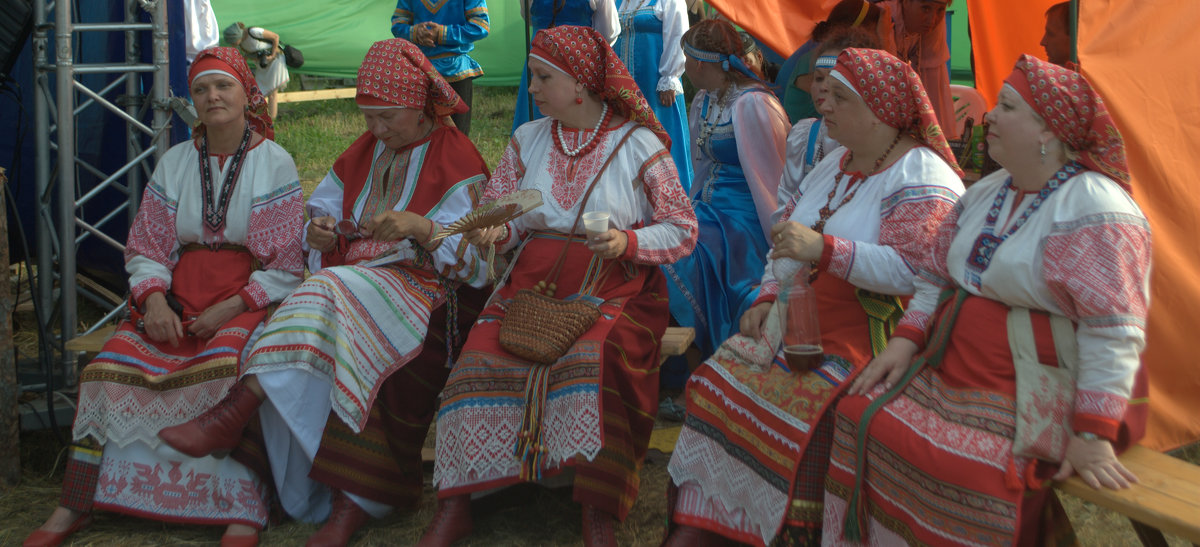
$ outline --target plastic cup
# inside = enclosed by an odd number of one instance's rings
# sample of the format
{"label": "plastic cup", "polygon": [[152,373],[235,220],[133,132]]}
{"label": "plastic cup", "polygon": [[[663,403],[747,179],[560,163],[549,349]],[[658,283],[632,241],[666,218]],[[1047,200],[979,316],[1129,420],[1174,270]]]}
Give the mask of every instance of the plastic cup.
{"label": "plastic cup", "polygon": [[608,231],[609,225],[610,213],[600,211],[584,212],[582,218],[588,238],[593,238]]}

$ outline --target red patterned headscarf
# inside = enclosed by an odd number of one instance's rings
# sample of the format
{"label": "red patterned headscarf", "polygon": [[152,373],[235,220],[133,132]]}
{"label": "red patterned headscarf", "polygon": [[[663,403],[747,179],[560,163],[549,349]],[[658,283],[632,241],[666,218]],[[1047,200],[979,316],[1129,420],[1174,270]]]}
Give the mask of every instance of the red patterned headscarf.
{"label": "red patterned headscarf", "polygon": [[[273,140],[274,134],[272,121],[268,113],[267,103],[242,55],[237,49],[229,47],[211,47],[198,53],[189,70],[188,78],[189,86],[196,77],[202,73],[214,70],[220,71],[234,77],[242,86],[247,98],[247,110],[245,116],[252,130],[257,132],[267,139]],[[195,138],[203,135],[206,129],[202,123],[198,123],[193,134]]]}
{"label": "red patterned headscarf", "polygon": [[932,149],[961,177],[963,173],[957,163],[941,129],[929,99],[916,72],[906,63],[891,54],[881,50],[849,48],[839,55],[832,75],[859,95],[878,118],[889,126],[897,129]]}
{"label": "red patterned headscarf", "polygon": [[405,107],[424,111],[436,119],[453,114],[466,112],[468,107],[433,66],[416,45],[402,38],[394,38],[375,42],[370,48],[358,71],[356,102],[363,106]]}
{"label": "red patterned headscarf", "polygon": [[1029,55],[1023,55],[1017,62],[1013,71],[1005,80],[1045,121],[1057,138],[1080,154],[1078,161],[1088,168],[1110,177],[1129,193],[1130,176],[1122,137],[1100,96],[1083,76],[1071,70],[1041,60]]}
{"label": "red patterned headscarf", "polygon": [[670,138],[656,117],[642,93],[625,66],[600,33],[591,27],[573,26],[564,25],[538,31],[533,40],[530,54],[553,64],[567,74],[575,78],[589,90],[597,94],[624,116],[654,132],[666,147],[670,149]]}

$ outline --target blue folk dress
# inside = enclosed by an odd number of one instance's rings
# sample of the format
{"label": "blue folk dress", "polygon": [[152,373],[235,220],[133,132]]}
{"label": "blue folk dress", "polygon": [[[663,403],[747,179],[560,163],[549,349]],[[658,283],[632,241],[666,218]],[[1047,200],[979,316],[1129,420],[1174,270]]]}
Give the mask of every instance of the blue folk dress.
{"label": "blue folk dress", "polygon": [[783,168],[788,128],[786,114],[773,94],[761,85],[730,88],[727,106],[715,94],[701,90],[693,100],[691,124],[695,178],[691,193],[692,202],[699,224],[698,242],[692,254],[671,265],[663,266],[669,280],[670,310],[679,325],[695,327],[697,346],[705,356],[711,355],[717,346],[737,331],[740,317],[756,299],[769,248],[770,215],[776,210],[776,194]]}
{"label": "blue folk dress", "polygon": [[[682,0],[617,0],[621,32],[613,49],[625,64],[672,141],[670,152],[674,160],[682,187],[690,192],[693,175],[685,102],[679,77],[683,74],[684,56],[678,45],[680,36],[688,29],[688,20]],[[668,90],[678,92],[673,106],[665,106],[659,101],[658,92]],[[669,43],[676,54],[667,60],[663,59],[664,43]],[[665,9],[671,6],[679,9]]]}

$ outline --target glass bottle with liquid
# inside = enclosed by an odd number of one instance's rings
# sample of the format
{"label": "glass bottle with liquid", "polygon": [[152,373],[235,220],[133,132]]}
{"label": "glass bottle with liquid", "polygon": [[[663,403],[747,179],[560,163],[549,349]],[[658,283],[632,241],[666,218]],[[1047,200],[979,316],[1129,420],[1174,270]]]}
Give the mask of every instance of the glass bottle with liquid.
{"label": "glass bottle with liquid", "polygon": [[806,263],[793,274],[790,285],[787,280],[781,280],[780,308],[783,312],[782,324],[784,357],[790,370],[794,373],[802,373],[819,367],[822,362],[822,349],[815,291],[809,282],[811,265]]}

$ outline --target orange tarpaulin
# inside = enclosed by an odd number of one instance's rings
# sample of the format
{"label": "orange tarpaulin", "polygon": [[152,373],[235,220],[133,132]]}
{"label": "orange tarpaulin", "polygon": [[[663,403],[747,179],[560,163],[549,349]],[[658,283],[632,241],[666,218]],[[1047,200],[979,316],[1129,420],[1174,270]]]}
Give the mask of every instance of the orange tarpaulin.
{"label": "orange tarpaulin", "polygon": [[989,107],[994,104],[1004,78],[1010,74],[1015,63],[1021,54],[1027,52],[1045,60],[1045,52],[1039,44],[1044,30],[1046,8],[1062,0],[1014,0],[999,2],[992,0],[968,0],[967,7],[971,36],[971,45],[975,63],[974,70],[976,87],[988,103]]}
{"label": "orange tarpaulin", "polygon": [[[1134,185],[1134,197],[1149,218],[1153,232],[1153,264],[1147,348],[1143,356],[1150,376],[1150,422],[1145,444],[1161,451],[1200,440],[1200,333],[1200,194],[1191,180],[1200,151],[1200,70],[1187,57],[1188,52],[1200,51],[1200,33],[1195,32],[1196,21],[1200,21],[1200,3],[1193,0],[1157,0],[1152,7],[1139,0],[1079,0],[1078,49],[1083,72],[1100,91],[1125,138]],[[1055,0],[967,0],[978,89],[990,103],[1021,52],[1045,57],[1040,44],[1046,10]],[[827,0],[709,0],[717,10],[773,48],[792,52],[835,2]]]}
{"label": "orange tarpaulin", "polygon": [[709,4],[725,17],[737,25],[747,30],[769,48],[786,57],[793,52],[808,39],[817,22],[824,20],[839,0],[805,0],[801,1],[761,0],[709,0]]}
{"label": "orange tarpaulin", "polygon": [[1147,351],[1142,355],[1150,376],[1150,425],[1146,444],[1157,449],[1174,448],[1200,439],[1200,362],[1197,358],[1200,336],[1200,197],[1194,178],[1200,153],[1200,72],[1187,53],[1200,50],[1200,36],[1195,29],[1200,18],[1200,3],[1193,0],[1157,0],[1151,7],[1138,0],[1086,0],[1080,3],[1078,53],[1085,75],[1099,88],[1125,139],[1133,180],[1134,197],[1150,220],[1153,233],[1152,293]]}

